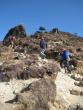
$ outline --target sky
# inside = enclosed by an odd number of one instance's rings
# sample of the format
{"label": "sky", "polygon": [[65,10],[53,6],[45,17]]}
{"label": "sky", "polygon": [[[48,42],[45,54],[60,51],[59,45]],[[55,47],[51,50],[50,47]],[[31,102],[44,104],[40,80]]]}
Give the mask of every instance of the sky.
{"label": "sky", "polygon": [[25,28],[28,35],[30,35],[39,30],[37,29],[41,26],[45,27],[47,30],[48,31],[52,30],[54,28],[59,28],[60,31],[74,33],[72,34],[78,33],[76,34],[82,37],[83,37],[83,0],[0,0],[0,40],[4,40],[3,39],[9,30],[17,25],[22,24]]}

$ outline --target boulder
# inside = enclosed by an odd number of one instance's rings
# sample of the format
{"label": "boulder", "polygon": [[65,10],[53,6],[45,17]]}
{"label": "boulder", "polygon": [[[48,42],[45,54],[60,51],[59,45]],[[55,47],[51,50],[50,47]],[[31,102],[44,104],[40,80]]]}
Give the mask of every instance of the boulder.
{"label": "boulder", "polygon": [[59,33],[59,29],[58,28],[54,28],[50,31],[53,33],[57,33],[55,34]]}
{"label": "boulder", "polygon": [[0,82],[5,82],[3,81],[7,82],[11,79],[5,74],[1,73],[0,74]]}
{"label": "boulder", "polygon": [[42,77],[46,76],[48,77],[48,75],[50,79],[51,78],[55,80],[57,76],[57,75],[60,70],[59,66],[55,63],[51,62],[53,63],[49,63],[47,64],[42,66],[38,66],[35,61],[36,60],[31,59],[30,61],[29,59],[25,61],[25,64],[28,64],[26,66],[28,67],[23,71],[22,75],[24,76],[22,76],[24,79],[32,77],[33,78],[44,78]]}
{"label": "boulder", "polygon": [[45,51],[46,57],[48,59],[57,59],[58,61],[59,52],[55,51],[54,49],[52,50],[53,49],[49,49]]}
{"label": "boulder", "polygon": [[58,73],[60,70],[59,65],[55,62],[50,62],[52,63],[48,63],[45,67],[46,69],[46,73],[49,75],[56,73]]}
{"label": "boulder", "polygon": [[53,102],[55,101],[56,93],[56,86],[54,82],[48,79],[43,78],[41,79],[40,80],[33,83],[29,86],[29,90],[34,92],[32,93],[37,96],[39,93],[39,98],[42,98],[42,100],[45,100]]}
{"label": "boulder", "polygon": [[78,104],[72,104],[71,106],[70,104],[68,110],[83,110],[83,106],[82,106]]}
{"label": "boulder", "polygon": [[33,83],[29,85],[27,89],[26,88],[26,92],[25,89],[21,92],[23,93],[18,94],[17,97],[17,102],[22,103],[25,105],[26,105],[26,109],[29,110],[49,110],[48,102],[54,103],[56,95],[56,85],[50,80],[46,79],[42,78],[44,79],[40,79],[40,80]]}
{"label": "boulder", "polygon": [[17,60],[21,59],[22,60],[26,58],[25,54],[24,53],[20,53],[16,52],[14,54],[14,59],[19,59]]}
{"label": "boulder", "polygon": [[80,82],[74,82],[75,85],[81,87],[83,87],[83,81],[78,81]]}
{"label": "boulder", "polygon": [[29,65],[34,64],[37,62],[33,59],[27,59],[25,60],[24,61],[25,65],[31,66]]}
{"label": "boulder", "polygon": [[83,76],[80,76],[80,77],[74,74],[72,74],[71,77],[72,78],[77,81],[83,81]]}
{"label": "boulder", "polygon": [[70,94],[75,95],[83,95],[83,91],[76,90],[72,89],[71,91],[70,89]]}
{"label": "boulder", "polygon": [[14,52],[24,53],[24,48],[21,46],[16,46],[14,50]]}
{"label": "boulder", "polygon": [[76,105],[70,105],[68,109],[69,110],[78,110],[78,106]]}
{"label": "boulder", "polygon": [[76,73],[82,75],[83,77],[83,61],[79,60],[81,61],[77,61],[77,64]]}
{"label": "boulder", "polygon": [[22,77],[27,77],[38,78],[42,78],[45,74],[46,72],[44,68],[43,67],[39,67],[35,65],[32,65],[29,67],[25,70],[24,70],[22,75],[24,76]]}
{"label": "boulder", "polygon": [[[7,66],[3,66],[1,69],[0,79],[2,80],[3,81],[7,81],[14,78],[22,79],[21,75],[23,71],[23,66],[21,64],[11,65],[13,64]],[[1,79],[1,78],[2,78],[3,79]]]}
{"label": "boulder", "polygon": [[49,63],[45,66],[46,72],[46,74],[50,80],[55,81],[59,71],[60,71],[59,64],[58,66],[56,62],[53,63],[52,61],[51,63]]}

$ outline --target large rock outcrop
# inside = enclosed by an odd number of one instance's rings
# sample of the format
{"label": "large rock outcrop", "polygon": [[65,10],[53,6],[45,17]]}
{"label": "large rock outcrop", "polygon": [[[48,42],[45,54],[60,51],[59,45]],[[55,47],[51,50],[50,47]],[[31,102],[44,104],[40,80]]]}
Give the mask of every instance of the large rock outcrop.
{"label": "large rock outcrop", "polygon": [[14,35],[15,36],[17,37],[15,38],[22,38],[27,37],[26,31],[25,30],[23,26],[21,25],[17,25],[19,26],[15,26],[15,27],[10,29],[8,33],[6,35],[3,41],[3,44],[8,45],[9,43],[9,37]]}

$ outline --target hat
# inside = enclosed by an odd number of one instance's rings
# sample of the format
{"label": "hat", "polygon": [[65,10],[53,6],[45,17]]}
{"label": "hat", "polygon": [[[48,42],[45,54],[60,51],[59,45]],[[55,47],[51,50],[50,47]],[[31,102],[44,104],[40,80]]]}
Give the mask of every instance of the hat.
{"label": "hat", "polygon": [[62,52],[66,49],[63,48],[61,48],[60,51]]}

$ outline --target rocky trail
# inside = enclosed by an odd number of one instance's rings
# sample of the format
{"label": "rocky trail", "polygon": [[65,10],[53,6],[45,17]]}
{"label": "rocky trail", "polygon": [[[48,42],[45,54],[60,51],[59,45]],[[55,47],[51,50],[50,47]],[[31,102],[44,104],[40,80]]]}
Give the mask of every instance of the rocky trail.
{"label": "rocky trail", "polygon": [[[57,98],[60,98],[61,101],[61,97],[63,101],[64,100],[67,106],[68,105],[75,104],[79,104],[83,105],[83,96],[80,96],[79,91],[83,91],[83,87],[78,87],[74,84],[75,80],[70,77],[71,75],[67,73],[64,72],[64,70],[61,70],[61,72],[59,72],[57,78],[55,82],[57,86],[57,93],[58,95],[56,96],[60,96]],[[70,93],[71,89],[73,92],[72,91],[73,94]],[[74,89],[75,91],[78,93],[74,93]]]}
{"label": "rocky trail", "polygon": [[[54,81],[56,85],[56,90],[57,94],[56,97],[56,101],[60,101],[67,109],[69,106],[69,105],[80,104],[82,107],[83,105],[83,96],[79,94],[79,91],[82,91],[83,93],[83,87],[76,86],[74,83],[77,82],[72,78],[71,77],[73,73],[71,74],[67,73],[66,74],[64,69],[60,69],[60,73],[59,71],[57,77]],[[11,80],[8,82],[0,82],[0,103],[4,104],[6,102],[13,100],[16,96],[16,94],[20,93],[23,89],[28,87],[29,85],[30,84],[35,81],[37,81],[40,79],[38,78],[30,78],[32,79],[24,80],[19,80],[15,79]],[[48,59],[43,60],[37,55],[39,60],[38,61],[38,66],[41,67],[45,64],[51,63],[55,61],[51,60],[46,60]],[[56,103],[54,106],[50,104],[49,103],[50,109],[51,110],[59,110],[55,108]],[[71,90],[76,90],[77,92],[72,91],[74,92],[72,92],[73,94],[70,93]],[[58,109],[61,110],[63,109]],[[1,108],[0,110],[2,110]]]}

